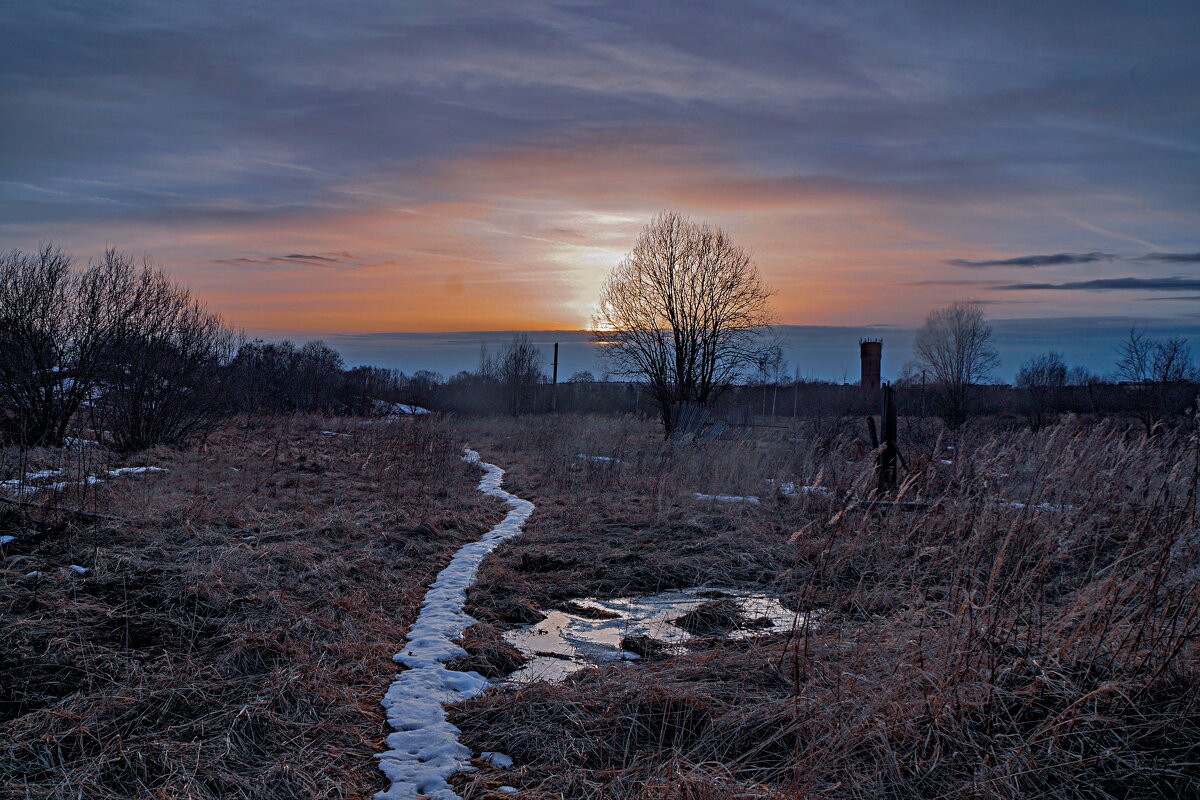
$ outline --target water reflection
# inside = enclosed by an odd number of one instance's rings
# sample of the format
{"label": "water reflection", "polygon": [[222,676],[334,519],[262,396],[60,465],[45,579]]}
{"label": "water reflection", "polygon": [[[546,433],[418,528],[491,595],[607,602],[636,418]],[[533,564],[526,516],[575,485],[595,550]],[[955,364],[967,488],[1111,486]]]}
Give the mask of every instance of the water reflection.
{"label": "water reflection", "polygon": [[746,591],[697,587],[649,595],[602,600],[585,598],[564,605],[571,611],[551,610],[543,621],[507,632],[504,637],[530,660],[506,679],[509,683],[556,682],[589,665],[637,660],[640,655],[622,647],[622,641],[651,639],[660,653],[679,654],[687,642],[699,636],[738,639],[789,631],[795,620],[795,613],[783,607],[775,597]]}

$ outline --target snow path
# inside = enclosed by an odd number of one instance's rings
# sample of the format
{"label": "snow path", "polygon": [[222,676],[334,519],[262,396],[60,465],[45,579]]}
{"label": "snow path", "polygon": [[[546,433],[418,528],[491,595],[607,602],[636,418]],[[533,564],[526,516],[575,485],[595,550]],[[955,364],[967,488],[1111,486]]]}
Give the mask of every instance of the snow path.
{"label": "snow path", "polygon": [[428,589],[417,619],[407,635],[408,645],[393,659],[409,668],[395,677],[382,702],[394,732],[385,739],[389,750],[379,754],[380,767],[391,782],[390,788],[375,795],[376,800],[413,800],[419,796],[447,800],[459,798],[445,779],[464,769],[473,752],[458,741],[459,730],[448,722],[445,707],[481,693],[488,681],[476,672],[458,672],[447,669],[446,662],[467,654],[455,641],[475,620],[463,611],[467,589],[475,582],[477,570],[483,558],[504,541],[519,534],[535,505],[500,488],[504,469],[481,461],[477,452],[464,447],[464,460],[477,464],[486,472],[477,488],[481,492],[504,499],[511,509],[503,520],[480,539],[460,548]]}

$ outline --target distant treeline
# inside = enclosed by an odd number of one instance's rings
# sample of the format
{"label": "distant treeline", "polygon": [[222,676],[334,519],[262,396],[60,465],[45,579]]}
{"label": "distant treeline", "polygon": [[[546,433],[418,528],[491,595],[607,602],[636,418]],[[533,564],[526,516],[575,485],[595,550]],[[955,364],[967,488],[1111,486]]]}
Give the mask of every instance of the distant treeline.
{"label": "distant treeline", "polygon": [[[659,414],[653,396],[635,383],[597,379],[583,371],[554,386],[546,371],[546,356],[522,334],[495,353],[481,352],[478,369],[445,377],[425,370],[413,374],[367,366],[347,368],[338,352],[319,340],[302,344],[244,339],[156,268],[110,249],[100,261],[76,270],[69,256],[49,244],[35,253],[0,253],[0,442],[25,446],[58,446],[72,437],[91,436],[117,451],[133,451],[160,445],[178,446],[208,433],[231,416],[307,412],[366,415],[409,412],[407,405],[460,414],[595,413]],[[1081,371],[1068,369],[1053,352],[1023,366],[1018,387],[969,386],[967,394],[969,413],[1019,415],[1035,428],[1059,413],[1134,414],[1148,428],[1181,417],[1195,402],[1200,388],[1190,351],[1182,340],[1152,341],[1133,331],[1118,366],[1125,383],[1107,383]],[[792,416],[844,417],[878,412],[878,393],[847,385],[783,380],[781,367],[760,366],[758,382],[732,386],[713,403],[713,412],[733,423]],[[937,383],[924,384],[914,377],[897,383],[901,415],[950,415],[946,394]]]}

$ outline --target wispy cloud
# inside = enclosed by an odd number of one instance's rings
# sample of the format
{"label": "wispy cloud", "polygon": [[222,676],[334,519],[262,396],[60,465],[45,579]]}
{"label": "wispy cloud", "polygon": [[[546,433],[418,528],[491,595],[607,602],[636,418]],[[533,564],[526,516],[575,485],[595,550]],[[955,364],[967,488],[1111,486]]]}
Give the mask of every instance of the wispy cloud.
{"label": "wispy cloud", "polygon": [[999,285],[990,287],[995,290],[1067,290],[1090,291],[1125,290],[1172,291],[1187,291],[1200,289],[1200,279],[1195,279],[1178,277],[1156,278],[1121,277],[1117,278],[1058,283],[1022,283]]}
{"label": "wispy cloud", "polygon": [[[929,308],[1021,276],[993,277],[1007,266],[1056,282],[1129,273],[1143,280],[1199,262],[1200,116],[1186,110],[1200,77],[1194,37],[1200,6],[1155,9],[1101,1],[1084,18],[1054,3],[1032,4],[1017,14],[996,4],[862,2],[807,4],[752,0],[737,4],[528,1],[490,5],[369,0],[340,4],[254,0],[213,15],[206,4],[9,2],[18,25],[0,30],[0,247],[31,247],[52,238],[88,258],[109,243],[152,256],[242,326],[325,326],[336,330],[519,328],[584,324],[607,270],[628,250],[647,217],[669,207],[721,225],[756,255],[783,321],[813,323],[919,322]],[[1116,314],[1129,304],[1119,292],[1080,292],[1042,313]]]}
{"label": "wispy cloud", "polygon": [[972,260],[958,258],[947,260],[947,264],[954,266],[972,268],[1007,267],[1016,267],[1031,268],[1049,266],[1070,265],[1113,261],[1118,257],[1113,254],[1099,252],[1081,253],[1062,253],[1039,255],[1028,255],[1004,259]]}
{"label": "wispy cloud", "polygon": [[1190,253],[1178,253],[1152,252],[1143,257],[1146,259],[1170,263],[1200,264],[1200,252]]}
{"label": "wispy cloud", "polygon": [[320,266],[345,263],[347,258],[313,254],[293,253],[281,256],[246,256],[231,258],[214,259],[213,263],[228,265],[273,265],[302,264]]}

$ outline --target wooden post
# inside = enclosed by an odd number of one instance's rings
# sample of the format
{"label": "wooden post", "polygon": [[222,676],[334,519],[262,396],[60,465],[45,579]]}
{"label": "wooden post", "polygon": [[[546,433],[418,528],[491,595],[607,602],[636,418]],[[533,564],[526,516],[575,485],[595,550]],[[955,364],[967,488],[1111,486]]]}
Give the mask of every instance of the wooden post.
{"label": "wooden post", "polygon": [[894,391],[890,384],[885,384],[882,389],[881,439],[882,443],[877,467],[878,479],[878,489],[880,494],[894,490],[897,482],[897,418]]}
{"label": "wooden post", "polygon": [[552,413],[557,413],[557,386],[558,358],[559,344],[555,342],[553,348],[552,386]]}

